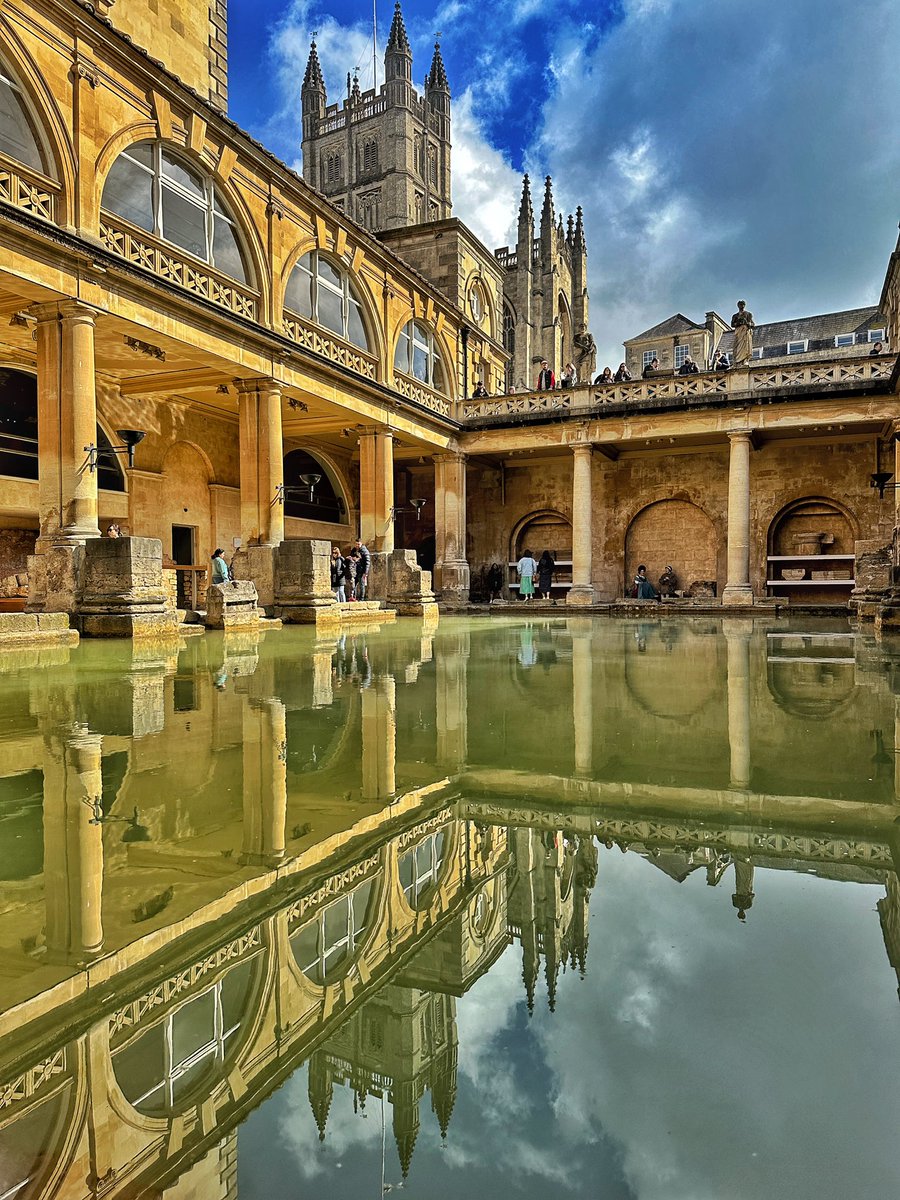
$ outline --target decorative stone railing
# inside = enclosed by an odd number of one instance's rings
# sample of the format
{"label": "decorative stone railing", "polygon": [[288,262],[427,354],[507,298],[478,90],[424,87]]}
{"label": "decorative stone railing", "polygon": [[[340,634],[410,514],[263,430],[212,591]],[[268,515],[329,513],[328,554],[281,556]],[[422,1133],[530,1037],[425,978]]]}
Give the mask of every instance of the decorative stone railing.
{"label": "decorative stone railing", "polygon": [[0,201],[9,204],[33,215],[51,221],[55,221],[57,212],[57,197],[60,189],[56,183],[18,163],[14,163],[0,156]]}
{"label": "decorative stone railing", "polygon": [[132,264],[150,272],[161,278],[249,320],[256,320],[258,312],[258,294],[217,271],[210,266],[181,253],[174,247],[122,221],[103,215],[100,226],[101,238],[106,247]]}
{"label": "decorative stone railing", "polygon": [[377,359],[360,348],[343,341],[324,329],[306,322],[294,316],[285,316],[283,323],[284,331],[290,339],[302,347],[352,371],[371,381],[375,381],[377,377]]}
{"label": "decorative stone railing", "polygon": [[442,417],[451,417],[453,404],[449,398],[435,391],[419,381],[396,372],[394,379],[394,388],[403,397],[426,408]]}
{"label": "decorative stone railing", "polygon": [[571,389],[513,394],[462,401],[463,422],[562,414],[567,413],[601,415],[623,405],[644,404],[655,407],[663,406],[684,407],[685,402],[720,402],[731,397],[775,394],[799,389],[813,391],[819,388],[855,388],[889,380],[894,368],[895,356],[850,358],[794,364],[784,363],[719,372],[706,372],[693,375],[659,375],[651,378],[607,385],[581,385]]}

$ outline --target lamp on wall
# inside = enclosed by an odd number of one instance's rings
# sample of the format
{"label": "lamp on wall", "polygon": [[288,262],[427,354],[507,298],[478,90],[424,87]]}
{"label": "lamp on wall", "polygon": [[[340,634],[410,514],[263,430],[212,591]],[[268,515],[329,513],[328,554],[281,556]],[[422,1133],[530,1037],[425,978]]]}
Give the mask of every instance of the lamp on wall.
{"label": "lamp on wall", "polygon": [[395,519],[398,514],[402,514],[408,512],[415,512],[417,520],[421,520],[421,512],[427,502],[426,498],[412,498],[409,503],[409,506],[391,506],[391,519]]}
{"label": "lamp on wall", "polygon": [[281,484],[277,485],[274,502],[284,505],[286,499],[296,495],[310,504],[314,503],[315,488],[322,481],[322,475],[317,473],[306,473],[299,476],[302,486]]}
{"label": "lamp on wall", "polygon": [[117,435],[122,439],[122,445],[115,446],[99,447],[93,443],[83,448],[88,456],[87,463],[90,473],[96,472],[101,457],[115,457],[118,453],[127,455],[129,468],[133,468],[135,447],[145,436],[145,432],[138,430],[116,430]]}
{"label": "lamp on wall", "polygon": [[92,815],[87,822],[92,825],[101,825],[117,823],[122,823],[127,826],[122,835],[121,841],[126,844],[132,843],[147,842],[152,839],[148,828],[140,823],[138,811],[135,806],[131,817],[107,815],[103,813],[100,797],[90,798],[84,798],[83,802],[91,809]]}
{"label": "lamp on wall", "polygon": [[878,489],[880,501],[884,499],[885,491],[889,489],[893,490],[897,489],[900,484],[890,482],[893,478],[893,473],[884,471],[876,471],[870,477],[870,487]]}

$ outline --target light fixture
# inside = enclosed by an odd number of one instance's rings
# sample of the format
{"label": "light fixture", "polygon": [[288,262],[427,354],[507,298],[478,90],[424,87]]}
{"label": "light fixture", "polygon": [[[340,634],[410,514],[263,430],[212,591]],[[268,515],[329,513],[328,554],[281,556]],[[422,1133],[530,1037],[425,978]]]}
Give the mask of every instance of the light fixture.
{"label": "light fixture", "polygon": [[889,489],[894,490],[899,486],[898,483],[889,483],[893,478],[893,473],[884,471],[877,471],[870,476],[870,487],[878,489],[879,495],[879,499],[883,500],[885,491]]}
{"label": "light fixture", "polygon": [[134,453],[136,445],[145,438],[145,432],[138,430],[116,430],[117,435],[122,439],[123,445],[100,447],[93,444],[83,447],[88,456],[87,463],[89,471],[93,473],[98,469],[100,457],[114,457],[118,454],[126,454],[128,458],[128,467],[132,468],[134,464]]}
{"label": "light fixture", "polygon": [[121,840],[124,844],[148,842],[152,839],[149,829],[139,821],[139,815],[136,806],[131,817],[106,815],[103,811],[100,797],[95,797],[91,799],[84,798],[83,802],[91,809],[92,815],[87,822],[92,825],[101,825],[117,823],[124,823],[127,827],[123,832]]}
{"label": "light fixture", "polygon": [[412,498],[409,503],[410,507],[404,506],[391,506],[391,518],[394,519],[398,514],[402,514],[408,512],[415,512],[417,520],[421,520],[421,512],[427,502],[426,498]]}
{"label": "light fixture", "polygon": [[29,328],[29,321],[35,319],[30,317],[26,314],[21,312],[17,312],[11,315],[9,323],[10,327],[16,327]]}
{"label": "light fixture", "polygon": [[308,412],[308,405],[304,402],[294,397],[288,397],[287,404],[293,411]]}
{"label": "light fixture", "polygon": [[227,384],[221,382],[216,389],[216,394],[223,395],[229,394],[229,390]]}
{"label": "light fixture", "polygon": [[302,486],[282,484],[277,485],[275,497],[273,503],[284,505],[285,500],[295,495],[313,505],[315,489],[322,479],[322,475],[317,473],[306,473],[299,476]]}

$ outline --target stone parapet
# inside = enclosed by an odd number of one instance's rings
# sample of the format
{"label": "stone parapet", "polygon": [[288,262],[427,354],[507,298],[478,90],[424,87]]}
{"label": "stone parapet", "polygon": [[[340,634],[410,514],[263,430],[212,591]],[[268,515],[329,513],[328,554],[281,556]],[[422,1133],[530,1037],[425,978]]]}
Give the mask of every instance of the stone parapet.
{"label": "stone parapet", "polygon": [[251,580],[237,580],[221,584],[212,584],[208,587],[206,597],[206,627],[213,629],[236,630],[258,630],[260,620],[257,589]]}

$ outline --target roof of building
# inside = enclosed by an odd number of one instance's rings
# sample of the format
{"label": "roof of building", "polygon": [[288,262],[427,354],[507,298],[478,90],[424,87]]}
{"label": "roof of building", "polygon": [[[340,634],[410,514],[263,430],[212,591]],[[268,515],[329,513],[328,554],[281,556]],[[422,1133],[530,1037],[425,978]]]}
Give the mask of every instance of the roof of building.
{"label": "roof of building", "polygon": [[704,329],[705,326],[692,321],[681,313],[677,313],[657,325],[632,338],[626,340],[624,344],[657,338],[673,336]]}

